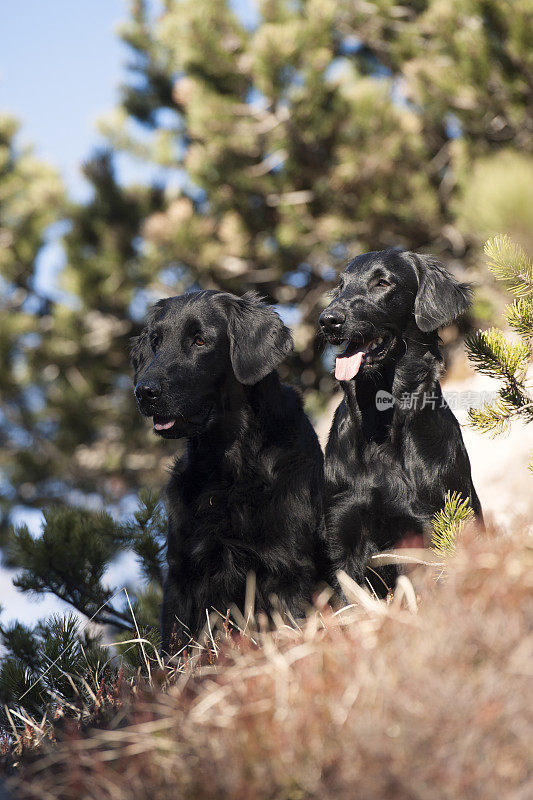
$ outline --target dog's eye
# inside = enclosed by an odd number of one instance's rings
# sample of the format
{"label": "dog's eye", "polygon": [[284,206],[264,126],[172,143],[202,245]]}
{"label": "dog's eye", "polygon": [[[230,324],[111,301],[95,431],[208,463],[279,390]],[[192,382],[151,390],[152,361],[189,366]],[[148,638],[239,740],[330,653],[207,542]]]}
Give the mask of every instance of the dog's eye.
{"label": "dog's eye", "polygon": [[205,345],[205,341],[200,335],[196,335],[193,340],[194,344],[200,347],[204,345]]}
{"label": "dog's eye", "polygon": [[384,279],[380,279],[377,283],[376,286],[381,287],[387,287],[391,285],[388,281]]}

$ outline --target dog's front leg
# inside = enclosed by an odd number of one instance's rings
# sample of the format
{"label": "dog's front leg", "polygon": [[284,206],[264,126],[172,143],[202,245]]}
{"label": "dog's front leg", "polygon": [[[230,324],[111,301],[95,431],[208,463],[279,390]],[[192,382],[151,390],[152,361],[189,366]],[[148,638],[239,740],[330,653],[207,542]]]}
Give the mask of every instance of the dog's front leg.
{"label": "dog's front leg", "polygon": [[337,409],[326,448],[325,470],[326,502],[326,526],[330,559],[333,565],[332,582],[340,597],[346,600],[336,577],[337,570],[342,570],[359,583],[363,584],[368,558],[376,551],[372,535],[372,521],[374,517],[370,507],[373,499],[367,480],[364,455],[365,439],[363,434],[362,415],[357,398],[354,381],[342,381],[341,385],[344,393],[344,401]]}
{"label": "dog's front leg", "polygon": [[186,550],[182,545],[182,540],[187,534],[187,512],[185,506],[181,503],[179,519],[175,508],[169,516],[169,525],[167,537],[167,573],[164,581],[161,611],[162,651],[165,657],[176,655],[190,644],[198,631],[198,613],[200,597],[198,595],[196,582],[190,577],[195,573],[187,558]]}
{"label": "dog's front leg", "polygon": [[161,610],[162,652],[165,657],[175,655],[187,642],[188,638],[190,638],[184,626],[184,622],[181,618],[183,615],[183,600],[180,594],[178,585],[174,576],[169,574],[165,581],[163,589],[163,598]]}

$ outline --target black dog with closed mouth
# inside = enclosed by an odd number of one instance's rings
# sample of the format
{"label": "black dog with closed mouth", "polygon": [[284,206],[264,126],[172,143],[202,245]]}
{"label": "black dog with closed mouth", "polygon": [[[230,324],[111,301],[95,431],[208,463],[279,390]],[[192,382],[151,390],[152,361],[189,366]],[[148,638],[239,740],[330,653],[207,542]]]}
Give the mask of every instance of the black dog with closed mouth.
{"label": "black dog with closed mouth", "polygon": [[168,651],[172,641],[183,645],[198,634],[206,623],[206,610],[224,613],[234,604],[243,610],[247,575],[253,571],[256,576],[256,610],[270,611],[273,596],[281,609],[297,617],[304,614],[316,584],[323,548],[323,458],[316,435],[294,390],[281,384],[275,368],[293,348],[291,335],[277,314],[250,292],[241,298],[223,292],[202,291],[158,301],[149,312],[146,327],[133,343],[132,360],[135,371],[135,392],[141,414],[153,418],[155,432],[167,439],[187,438],[186,455],[175,462],[167,492],[169,524],[167,548],[168,574],[164,589],[162,620],[163,651]]}
{"label": "black dog with closed mouth", "polygon": [[438,328],[459,316],[470,305],[470,288],[454,279],[436,259],[396,248],[362,255],[353,260],[342,275],[335,297],[320,317],[320,325],[329,342],[342,347],[334,372],[345,395],[335,414],[326,449],[326,528],[336,569],[343,569],[360,584],[366,580],[382,595],[384,584],[394,579],[394,569],[376,574],[367,570],[369,556],[395,546],[423,546],[424,536],[429,533],[433,514],[443,506],[447,490],[456,490],[469,499],[478,519],[482,522],[481,507],[472,482],[470,464],[457,420],[443,398],[439,381],[443,360],[439,350]]}

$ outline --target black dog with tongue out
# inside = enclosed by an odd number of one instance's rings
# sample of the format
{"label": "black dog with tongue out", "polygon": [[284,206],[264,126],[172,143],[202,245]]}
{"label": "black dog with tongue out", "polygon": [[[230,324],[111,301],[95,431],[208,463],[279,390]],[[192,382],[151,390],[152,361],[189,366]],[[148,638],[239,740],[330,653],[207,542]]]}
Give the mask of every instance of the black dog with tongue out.
{"label": "black dog with tongue out", "polygon": [[162,646],[166,653],[196,637],[206,624],[206,614],[214,610],[224,615],[234,604],[243,611],[248,573],[256,573],[255,610],[272,611],[272,604],[295,617],[305,615],[324,561],[323,498],[323,458],[316,435],[304,412],[299,394],[280,382],[276,368],[292,349],[292,336],[277,314],[251,292],[240,298],[225,292],[202,291],[158,301],[149,312],[146,327],[133,342],[132,359],[135,372],[135,393],[141,414],[153,418],[154,432],[166,439],[187,438],[185,456],[174,463],[167,494],[169,524],[167,547],[168,572],[164,588],[162,615]]}
{"label": "black dog with tongue out", "polygon": [[447,490],[458,490],[469,501],[482,524],[481,507],[472,482],[469,460],[457,420],[443,398],[439,381],[443,360],[439,350],[438,327],[449,323],[470,306],[470,288],[458,282],[435,258],[395,248],[358,256],[341,275],[334,299],[320,316],[320,325],[328,341],[341,349],[334,369],[345,396],[336,411],[326,449],[326,527],[334,564],[360,583],[369,582],[380,595],[395,577],[393,569],[372,572],[367,568],[372,554],[396,547],[421,547],[430,530],[433,513],[443,507]]}

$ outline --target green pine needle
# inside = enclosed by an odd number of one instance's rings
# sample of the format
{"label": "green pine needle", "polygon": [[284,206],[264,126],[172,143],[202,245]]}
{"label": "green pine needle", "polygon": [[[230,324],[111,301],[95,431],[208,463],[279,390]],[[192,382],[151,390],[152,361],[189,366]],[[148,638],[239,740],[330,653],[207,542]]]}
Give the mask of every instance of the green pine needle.
{"label": "green pine needle", "polygon": [[433,531],[431,539],[431,545],[436,552],[443,555],[452,552],[455,548],[458,536],[465,525],[474,520],[474,513],[471,507],[469,498],[463,499],[461,493],[447,491],[444,508],[435,514],[433,518]]}
{"label": "green pine needle", "polygon": [[[514,377],[517,372],[523,373],[527,367],[531,353],[528,344],[524,342],[513,343],[508,340],[500,329],[491,328],[485,331],[478,331],[467,338],[465,343],[469,358],[479,371],[491,377],[509,380]],[[523,377],[519,375],[519,380]]]}
{"label": "green pine needle", "polygon": [[468,414],[472,427],[479,431],[489,433],[492,437],[508,433],[512,419],[521,419],[525,422],[533,422],[533,403],[525,392],[515,384],[507,384],[500,389],[498,399],[492,403],[488,403],[480,408],[470,408]]}
{"label": "green pine needle", "polygon": [[499,391],[499,400],[504,406],[508,408],[511,416],[530,413],[531,403],[530,399],[527,394],[525,388],[522,384],[515,381],[503,384]]}
{"label": "green pine needle", "polygon": [[498,436],[509,432],[511,416],[510,409],[498,401],[493,404],[486,404],[480,408],[470,408],[468,412],[470,423],[474,429],[484,433],[488,433],[492,436]]}
{"label": "green pine needle", "polygon": [[471,425],[480,432],[487,432],[493,436],[508,432],[512,418],[520,417],[527,422],[533,421],[533,404],[526,387],[526,371],[531,358],[531,340],[533,336],[533,298],[521,296],[530,294],[533,289],[533,264],[523,250],[512,242],[508,236],[500,235],[488,241],[485,246],[485,252],[489,260],[489,265],[496,277],[507,282],[510,289],[518,296],[505,312],[509,324],[522,339],[518,342],[509,341],[502,331],[494,328],[484,331],[479,331],[467,338],[465,343],[469,358],[479,372],[504,382],[499,391],[499,397],[493,404],[486,404],[481,408],[471,408],[468,413]]}
{"label": "green pine needle", "polygon": [[516,244],[506,235],[499,235],[485,242],[485,254],[488,260],[490,268],[496,278],[505,281],[510,290],[519,297],[527,296],[533,293],[533,263],[522,248]]}
{"label": "green pine needle", "polygon": [[518,298],[512,304],[507,307],[505,313],[509,324],[519,335],[528,340],[533,339],[533,299]]}

